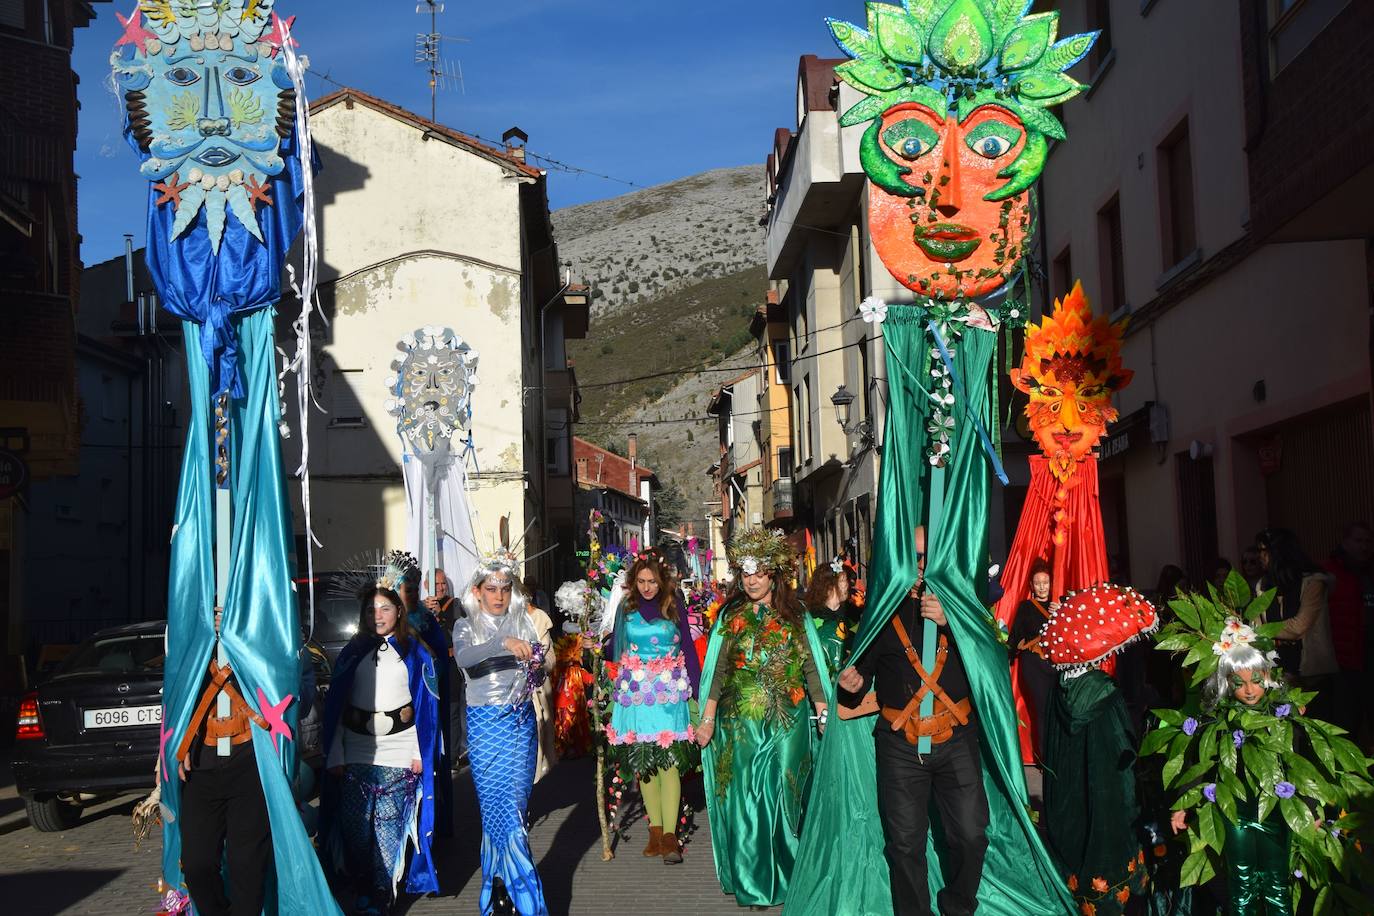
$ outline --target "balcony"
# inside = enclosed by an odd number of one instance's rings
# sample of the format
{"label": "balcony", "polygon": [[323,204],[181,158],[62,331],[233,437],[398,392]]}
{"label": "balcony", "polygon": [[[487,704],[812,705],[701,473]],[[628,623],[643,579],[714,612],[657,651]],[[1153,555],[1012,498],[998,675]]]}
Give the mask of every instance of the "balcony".
{"label": "balcony", "polygon": [[846,173],[841,156],[841,139],[837,114],[832,110],[814,110],[808,112],[783,164],[776,198],[768,220],[766,243],[767,264],[770,279],[783,279],[789,275],[793,261],[803,253],[810,235],[809,226],[829,227],[840,223],[852,212],[859,198],[864,179],[862,172]]}
{"label": "balcony", "polygon": [[778,478],[773,481],[769,491],[768,520],[788,519],[794,516],[794,480],[790,477]]}

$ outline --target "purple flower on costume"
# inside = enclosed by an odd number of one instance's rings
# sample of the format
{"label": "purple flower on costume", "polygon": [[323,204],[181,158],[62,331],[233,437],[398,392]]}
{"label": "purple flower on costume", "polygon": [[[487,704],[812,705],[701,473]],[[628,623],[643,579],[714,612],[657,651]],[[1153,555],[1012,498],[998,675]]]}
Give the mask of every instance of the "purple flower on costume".
{"label": "purple flower on costume", "polygon": [[1185,735],[1192,736],[1196,731],[1199,724],[1198,720],[1192,717],[1188,717],[1183,721],[1181,729]]}
{"label": "purple flower on costume", "polygon": [[651,706],[655,705],[656,700],[654,693],[646,693],[644,696],[644,705]]}
{"label": "purple flower on costume", "polygon": [[1209,783],[1202,789],[1202,794],[1208,802],[1214,803],[1216,800],[1216,783]]}
{"label": "purple flower on costume", "polygon": [[1285,781],[1280,781],[1275,786],[1275,794],[1280,798],[1284,799],[1291,798],[1295,793],[1295,787],[1292,783]]}
{"label": "purple flower on costume", "polygon": [[1275,707],[1274,715],[1279,718],[1287,717],[1291,712],[1292,707],[1288,702]]}
{"label": "purple flower on costume", "polygon": [[1240,748],[1244,743],[1246,736],[1244,730],[1238,729],[1233,732],[1233,743],[1236,748]]}
{"label": "purple flower on costume", "polygon": [[1304,878],[1304,874],[1301,869],[1295,869],[1293,873],[1293,877],[1300,879]]}

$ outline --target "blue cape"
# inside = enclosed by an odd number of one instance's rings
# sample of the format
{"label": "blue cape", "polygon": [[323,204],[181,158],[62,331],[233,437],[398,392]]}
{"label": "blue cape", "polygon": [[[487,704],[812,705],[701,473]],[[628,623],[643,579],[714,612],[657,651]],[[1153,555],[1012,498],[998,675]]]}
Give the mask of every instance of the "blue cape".
{"label": "blue cape", "polygon": [[[410,651],[404,655],[421,756],[425,764],[421,774],[422,797],[418,807],[417,848],[407,868],[405,890],[415,894],[438,893],[439,887],[432,852],[432,838],[434,829],[435,765],[438,744],[439,696],[434,661],[424,642],[412,640]],[[366,658],[376,644],[371,640],[356,637],[346,645],[338,658],[326,701],[322,745],[326,754],[331,747],[349,697],[359,662]],[[337,823],[338,779],[325,770],[321,795],[321,847],[326,850],[338,850]],[[399,651],[395,637],[388,637],[387,642]]]}

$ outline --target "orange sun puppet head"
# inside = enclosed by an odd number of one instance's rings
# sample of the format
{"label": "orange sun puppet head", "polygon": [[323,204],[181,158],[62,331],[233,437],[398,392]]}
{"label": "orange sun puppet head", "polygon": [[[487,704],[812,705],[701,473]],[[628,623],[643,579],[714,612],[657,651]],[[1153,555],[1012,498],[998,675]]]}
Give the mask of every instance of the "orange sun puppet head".
{"label": "orange sun puppet head", "polygon": [[1010,377],[1016,388],[1030,396],[1026,411],[1031,430],[1059,479],[1069,478],[1077,462],[1090,453],[1104,433],[1106,425],[1117,418],[1117,411],[1111,404],[1112,394],[1129,384],[1134,372],[1121,366],[1120,349],[1125,320],[1112,324],[1105,316],[1094,316],[1079,282],[1039,325],[1027,325],[1024,354],[1020,367],[1011,369]]}

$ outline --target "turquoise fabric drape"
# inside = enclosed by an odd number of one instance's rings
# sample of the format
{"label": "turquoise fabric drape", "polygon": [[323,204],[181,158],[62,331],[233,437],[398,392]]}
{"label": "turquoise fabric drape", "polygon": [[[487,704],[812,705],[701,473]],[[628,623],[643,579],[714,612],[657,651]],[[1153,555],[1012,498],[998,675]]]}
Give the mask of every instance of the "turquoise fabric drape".
{"label": "turquoise fabric drape", "polygon": [[[1050,916],[1074,912],[1074,903],[1029,819],[1006,652],[993,633],[984,604],[989,464],[969,410],[990,424],[988,380],[996,340],[993,332],[967,328],[951,343],[962,396],[955,406],[948,464],[942,471],[933,469],[927,458],[929,401],[922,389],[929,387],[932,342],[922,308],[892,305],[883,324],[890,393],[880,477],[868,600],[850,658],[855,660],[871,644],[919,575],[913,541],[914,528],[927,525],[926,586],[940,598],[966,669],[981,736],[985,787],[990,808],[989,845],[979,893],[979,912],[1004,916]],[[800,861],[784,911],[791,916],[887,916],[893,912],[877,803],[872,717],[840,721],[834,716],[822,743],[799,852]],[[929,858],[932,894],[941,887],[938,850],[932,835]]]}
{"label": "turquoise fabric drape", "polygon": [[[289,559],[291,520],[280,459],[272,309],[263,309],[235,321],[245,396],[232,402],[230,425],[231,492],[233,496],[231,565],[221,630],[225,653],[246,702],[260,711],[259,690],[271,705],[300,694],[301,630]],[[190,379],[191,411],[176,512],[168,602],[167,658],[164,671],[164,726],[170,729],[163,772],[162,800],[171,814],[163,830],[163,876],[170,883],[180,883],[180,784],[173,756],[203,688],[214,643],[213,621],[214,577],[214,495],[209,372],[206,362],[192,355],[186,360]],[[292,789],[298,761],[295,741],[279,735],[275,747],[269,733],[253,725],[253,747],[269,814],[275,862],[275,890],[269,890],[266,914],[327,914],[339,912],[299,815]],[[292,699],[283,718],[294,736],[298,718],[299,701]],[[199,330],[193,322],[183,322],[184,340],[195,341]]]}

